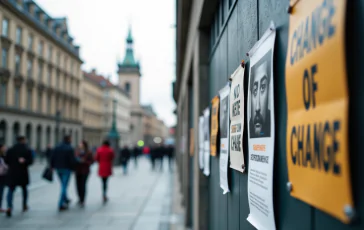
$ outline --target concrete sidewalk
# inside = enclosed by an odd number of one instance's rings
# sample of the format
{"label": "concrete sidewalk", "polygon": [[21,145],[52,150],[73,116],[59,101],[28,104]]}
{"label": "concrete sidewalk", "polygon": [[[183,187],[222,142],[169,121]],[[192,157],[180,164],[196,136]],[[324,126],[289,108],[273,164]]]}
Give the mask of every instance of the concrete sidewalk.
{"label": "concrete sidewalk", "polygon": [[151,171],[149,161],[144,157],[139,159],[138,168],[134,168],[134,162],[131,162],[128,175],[124,176],[119,168],[115,169],[114,175],[109,182],[109,190],[108,194],[110,201],[105,205],[102,204],[101,187],[101,183],[96,173],[97,167],[93,167],[91,175],[88,182],[88,194],[85,208],[81,209],[75,205],[77,201],[75,190],[75,183],[73,177],[70,183],[69,191],[69,195],[72,200],[72,204],[69,211],[61,213],[57,212],[57,204],[59,192],[59,187],[58,178],[52,183],[48,183],[35,189],[30,189],[29,196],[29,201],[30,211],[26,213],[21,213],[21,202],[20,189],[18,189],[15,199],[13,218],[9,219],[0,215],[0,229],[33,230],[48,229],[71,230],[75,229],[100,230],[169,230],[171,221],[174,219],[171,214],[172,198],[172,190],[174,175],[167,168],[166,161],[163,172],[155,171]]}

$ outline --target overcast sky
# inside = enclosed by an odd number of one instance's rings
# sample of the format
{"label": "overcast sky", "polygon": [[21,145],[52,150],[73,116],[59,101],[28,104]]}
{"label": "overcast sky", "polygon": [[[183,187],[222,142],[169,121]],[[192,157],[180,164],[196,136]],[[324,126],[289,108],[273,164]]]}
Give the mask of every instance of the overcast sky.
{"label": "overcast sky", "polygon": [[51,17],[67,17],[69,31],[75,43],[81,45],[81,57],[85,62],[81,69],[88,71],[95,67],[99,73],[111,77],[113,82],[117,83],[117,59],[123,59],[125,52],[125,41],[129,25],[131,25],[134,38],[135,57],[140,60],[142,76],[141,81],[141,104],[152,104],[159,118],[165,121],[167,125],[174,125],[176,121],[173,112],[175,104],[172,98],[172,91],[171,84],[175,77],[175,1],[171,0],[53,0],[35,0]]}

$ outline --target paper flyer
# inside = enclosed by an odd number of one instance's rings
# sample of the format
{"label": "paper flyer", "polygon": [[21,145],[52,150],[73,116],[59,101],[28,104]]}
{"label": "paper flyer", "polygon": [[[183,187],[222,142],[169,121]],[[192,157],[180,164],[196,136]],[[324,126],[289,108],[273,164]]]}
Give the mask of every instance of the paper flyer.
{"label": "paper flyer", "polygon": [[248,194],[250,213],[247,219],[253,226],[259,230],[276,230],[275,224],[273,202],[273,175],[275,126],[274,119],[273,64],[273,56],[275,37],[276,34],[273,22],[262,37],[254,46],[249,53],[250,61],[250,74],[249,78],[247,108],[249,160],[248,185]]}

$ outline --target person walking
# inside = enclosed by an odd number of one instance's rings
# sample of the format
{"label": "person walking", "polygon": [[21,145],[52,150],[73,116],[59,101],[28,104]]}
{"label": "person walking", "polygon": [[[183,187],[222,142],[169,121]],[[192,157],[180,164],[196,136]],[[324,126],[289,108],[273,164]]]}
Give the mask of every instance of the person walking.
{"label": "person walking", "polygon": [[128,162],[131,156],[131,152],[126,145],[125,145],[123,149],[120,152],[120,160],[123,170],[123,174],[126,175],[127,173],[127,168]]}
{"label": "person walking", "polygon": [[112,174],[112,167],[115,156],[114,150],[110,147],[110,142],[107,140],[105,140],[102,145],[102,146],[97,149],[95,159],[98,163],[99,164],[98,173],[102,181],[103,201],[105,204],[108,200],[107,193],[108,183],[108,179]]}
{"label": "person walking", "polygon": [[152,146],[150,149],[150,154],[151,168],[153,172],[155,168],[155,164],[157,156],[157,148],[156,146]]}
{"label": "person walking", "polygon": [[132,151],[132,155],[134,159],[134,164],[136,169],[138,165],[138,158],[140,154],[140,148],[136,145],[135,145]]}
{"label": "person walking", "polygon": [[29,207],[27,206],[28,195],[27,186],[30,182],[28,168],[33,162],[32,152],[26,143],[26,138],[20,135],[17,139],[17,143],[7,151],[5,158],[5,162],[8,167],[7,179],[8,191],[7,198],[8,208],[6,212],[7,216],[10,217],[12,216],[13,202],[13,198],[14,192],[17,186],[19,186],[22,188],[23,202],[23,212],[27,211]]}
{"label": "person walking", "polygon": [[56,147],[53,152],[51,156],[51,168],[56,170],[61,185],[61,189],[59,201],[58,205],[59,211],[63,211],[68,209],[68,206],[70,202],[67,195],[67,191],[70,178],[73,169],[74,169],[76,162],[74,149],[71,145],[71,137],[68,135],[66,135],[63,140],[63,142]]}
{"label": "person walking", "polygon": [[5,212],[6,210],[2,208],[3,195],[6,184],[6,175],[8,170],[8,166],[6,165],[5,160],[6,146],[2,144],[0,144],[0,213]]}
{"label": "person walking", "polygon": [[76,186],[79,199],[78,203],[80,207],[84,207],[85,198],[86,194],[86,185],[89,173],[90,173],[90,167],[93,162],[93,156],[91,151],[89,151],[88,144],[84,139],[80,144],[78,149],[76,151],[77,166],[76,167]]}
{"label": "person walking", "polygon": [[172,145],[168,145],[166,152],[167,158],[168,156],[169,168],[171,172],[173,170],[173,166],[174,152],[174,147]]}

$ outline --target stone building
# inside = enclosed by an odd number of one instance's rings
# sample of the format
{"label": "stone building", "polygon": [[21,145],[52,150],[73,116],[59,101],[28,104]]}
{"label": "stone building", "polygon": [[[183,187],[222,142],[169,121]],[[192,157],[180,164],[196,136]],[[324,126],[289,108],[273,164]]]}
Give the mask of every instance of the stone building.
{"label": "stone building", "polygon": [[143,112],[143,139],[145,143],[145,145],[151,146],[155,144],[154,138],[158,137],[159,139],[160,137],[162,142],[167,138],[168,134],[168,129],[164,122],[158,118],[151,105],[144,105],[142,106]]}
{"label": "stone building", "polygon": [[84,72],[83,76],[82,103],[83,119],[83,138],[88,142],[90,146],[97,146],[101,143],[103,136],[103,130],[105,125],[104,120],[104,99],[103,88],[99,81],[89,74],[85,73]]}
{"label": "stone building", "polygon": [[26,0],[9,0],[0,2],[0,29],[1,33],[0,48],[0,141],[8,145],[13,144],[17,135],[24,135],[28,138],[30,146],[38,150],[44,149],[47,144],[57,144],[63,134],[71,134],[74,142],[78,142],[82,136],[81,119],[80,92],[82,80],[81,66],[82,62],[79,55],[79,47],[73,44],[73,38],[69,35],[66,18],[53,18],[44,11],[33,1]]}
{"label": "stone building", "polygon": [[83,122],[84,138],[89,141],[92,141],[92,146],[96,146],[100,145],[101,141],[107,137],[112,125],[113,101],[116,100],[116,120],[117,128],[120,138],[119,145],[122,146],[131,144],[131,100],[128,94],[125,90],[114,84],[107,78],[97,73],[95,69],[88,73],[84,72],[84,77],[93,83],[83,83],[87,86],[87,84],[92,84],[92,93],[89,87],[83,87],[84,98],[86,96],[94,95],[93,96],[84,100],[84,107],[83,105],[84,117]]}
{"label": "stone building", "polygon": [[125,56],[123,61],[118,63],[119,87],[123,89],[130,95],[131,103],[131,131],[130,140],[132,145],[136,145],[139,140],[143,140],[143,110],[140,105],[140,78],[141,76],[139,63],[134,59],[133,39],[131,29],[129,29],[128,34],[126,41],[126,47]]}

